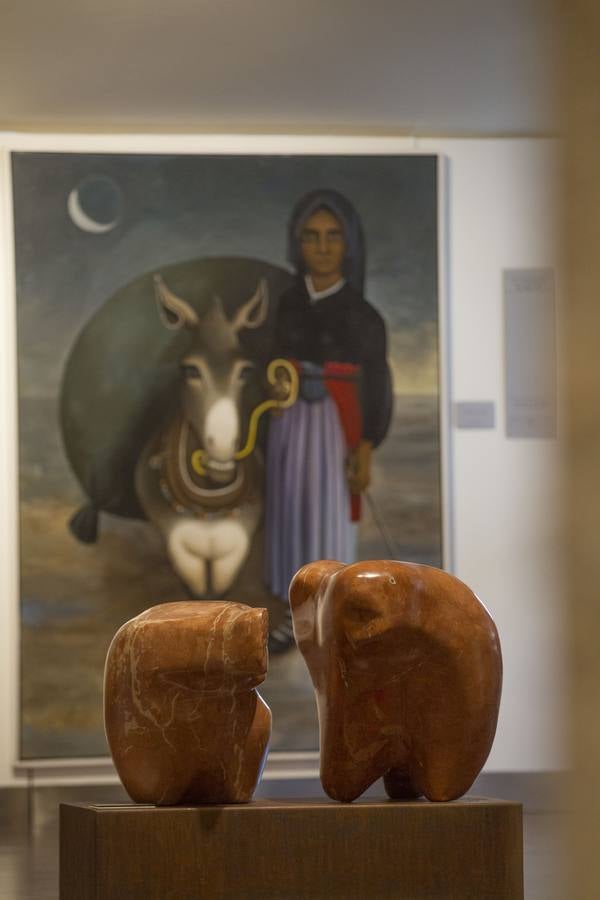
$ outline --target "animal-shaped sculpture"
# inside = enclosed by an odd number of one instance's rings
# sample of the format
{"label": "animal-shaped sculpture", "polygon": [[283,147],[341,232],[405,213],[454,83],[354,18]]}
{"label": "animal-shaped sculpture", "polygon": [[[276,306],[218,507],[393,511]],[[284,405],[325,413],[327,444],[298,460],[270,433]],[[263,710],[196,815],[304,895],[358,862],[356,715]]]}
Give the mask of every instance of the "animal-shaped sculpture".
{"label": "animal-shaped sculpture", "polygon": [[154,435],[143,450],[135,469],[136,492],[147,518],[161,530],[173,568],[197,597],[220,596],[230,587],[247,555],[263,506],[261,485],[262,461],[257,450],[239,460],[244,425],[248,418],[243,409],[244,387],[256,374],[254,364],[241,350],[238,336],[241,330],[258,328],[265,321],[268,304],[266,283],[261,280],[254,295],[228,320],[218,297],[213,297],[212,307],[201,318],[189,303],[173,294],[159,275],[155,280],[159,310],[164,326],[172,330],[187,329],[192,333],[192,342],[180,362],[182,374],[180,394],[174,405],[174,413],[164,430]]}
{"label": "animal-shaped sculpture", "polygon": [[467,792],[487,759],[495,733],[501,692],[502,668],[500,645],[495,625],[479,599],[459,579],[432,567],[389,561],[368,561],[345,566],[340,562],[322,561],[305,566],[295,575],[290,588],[295,637],[312,676],[319,711],[321,778],[325,792],[335,800],[353,801],[381,776],[392,800],[425,795],[429,800],[444,801],[455,799]]}
{"label": "animal-shaped sculpture", "polygon": [[187,602],[163,603],[144,612],[122,626],[113,639],[106,659],[104,696],[106,732],[114,763],[125,788],[134,801],[162,805],[208,802],[241,803],[251,800],[265,761],[271,729],[271,712],[255,689],[266,678],[268,611],[231,602]]}

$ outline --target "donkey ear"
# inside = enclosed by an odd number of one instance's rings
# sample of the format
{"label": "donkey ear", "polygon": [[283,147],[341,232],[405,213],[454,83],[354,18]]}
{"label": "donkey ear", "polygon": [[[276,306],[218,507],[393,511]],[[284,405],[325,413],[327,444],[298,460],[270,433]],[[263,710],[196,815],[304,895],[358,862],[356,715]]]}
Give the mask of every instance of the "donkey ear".
{"label": "donkey ear", "polygon": [[265,279],[261,278],[254,294],[250,299],[238,309],[231,323],[234,332],[237,332],[244,328],[253,329],[260,327],[265,321],[267,316],[269,300],[267,283]]}
{"label": "donkey ear", "polygon": [[170,330],[178,330],[185,326],[194,327],[199,324],[199,319],[193,308],[185,301],[179,298],[171,292],[159,274],[154,274],[154,281],[155,294],[159,313],[163,325]]}

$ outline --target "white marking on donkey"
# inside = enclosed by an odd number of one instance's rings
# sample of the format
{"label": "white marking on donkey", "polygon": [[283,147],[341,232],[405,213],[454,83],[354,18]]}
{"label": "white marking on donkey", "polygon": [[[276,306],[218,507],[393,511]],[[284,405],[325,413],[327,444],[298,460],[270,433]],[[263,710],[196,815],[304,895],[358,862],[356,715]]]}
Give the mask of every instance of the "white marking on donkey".
{"label": "white marking on donkey", "polygon": [[[174,295],[158,274],[155,278],[156,297],[162,322],[169,329],[189,328],[194,335],[192,348],[181,360],[183,380],[178,409],[168,427],[145,447],[136,466],[135,487],[146,516],[162,531],[170,560],[175,570],[196,597],[221,596],[232,584],[246,558],[262,512],[262,499],[258,476],[261,465],[257,451],[246,459],[238,460],[236,454],[242,441],[241,414],[243,387],[254,371],[253,363],[243,355],[237,335],[243,328],[258,328],[266,319],[268,304],[267,285],[262,279],[254,295],[228,320],[219,299],[215,297],[208,313],[201,318],[187,302]],[[194,455],[201,453],[202,467],[193,466]]]}

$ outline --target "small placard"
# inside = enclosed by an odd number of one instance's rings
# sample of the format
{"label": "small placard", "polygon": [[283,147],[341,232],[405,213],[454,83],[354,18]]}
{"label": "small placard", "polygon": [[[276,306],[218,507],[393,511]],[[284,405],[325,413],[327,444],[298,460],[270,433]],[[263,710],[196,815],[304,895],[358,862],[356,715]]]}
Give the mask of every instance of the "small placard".
{"label": "small placard", "polygon": [[455,403],[454,409],[454,419],[456,428],[465,429],[493,429],[495,426],[495,405],[493,401],[462,401]]}
{"label": "small placard", "polygon": [[505,333],[506,405],[506,433],[508,438],[552,438],[556,436],[556,345],[554,275],[552,268],[505,270],[503,274]]}

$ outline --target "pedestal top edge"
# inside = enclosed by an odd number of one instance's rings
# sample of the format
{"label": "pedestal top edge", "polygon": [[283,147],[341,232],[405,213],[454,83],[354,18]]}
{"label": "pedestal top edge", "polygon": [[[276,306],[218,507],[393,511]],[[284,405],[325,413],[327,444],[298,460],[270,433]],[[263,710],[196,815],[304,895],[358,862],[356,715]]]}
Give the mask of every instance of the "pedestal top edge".
{"label": "pedestal top edge", "polygon": [[108,813],[170,813],[177,812],[182,814],[216,812],[251,814],[255,812],[273,811],[316,810],[369,810],[378,809],[387,811],[396,809],[430,811],[428,810],[454,808],[509,807],[522,808],[522,804],[518,802],[486,797],[467,795],[454,801],[442,802],[434,802],[423,799],[408,801],[395,801],[383,799],[372,800],[359,798],[351,803],[343,803],[325,798],[311,799],[276,799],[260,798],[245,804],[210,804],[163,806],[130,803],[112,804],[74,803],[60,803],[60,807],[84,809],[97,814]]}

